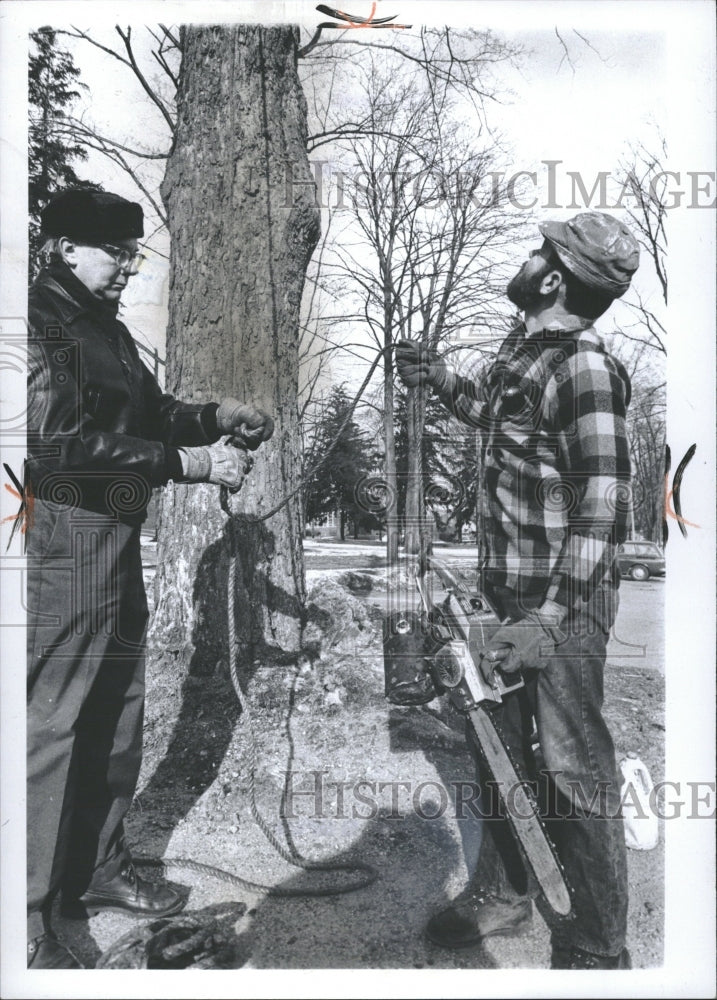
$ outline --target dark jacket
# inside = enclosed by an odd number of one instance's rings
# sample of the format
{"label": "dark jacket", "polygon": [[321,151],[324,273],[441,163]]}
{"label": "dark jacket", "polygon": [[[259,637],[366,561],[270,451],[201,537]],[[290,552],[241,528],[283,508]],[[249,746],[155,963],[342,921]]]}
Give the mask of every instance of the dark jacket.
{"label": "dark jacket", "polygon": [[58,263],[42,270],[30,290],[28,317],[28,459],[26,475],[34,496],[104,514],[111,514],[128,523],[142,522],[153,489],[181,476],[181,461],[176,447],[201,445],[217,441],[216,404],[186,404],[163,392],[139,355],[128,329],[117,319],[117,306],[97,300],[64,264]]}

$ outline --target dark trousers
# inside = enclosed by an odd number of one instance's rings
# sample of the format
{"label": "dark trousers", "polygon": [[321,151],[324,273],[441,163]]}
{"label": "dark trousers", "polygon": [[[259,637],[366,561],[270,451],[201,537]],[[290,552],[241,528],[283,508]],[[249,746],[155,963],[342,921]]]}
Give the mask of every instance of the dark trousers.
{"label": "dark trousers", "polygon": [[[620,786],[613,742],[602,713],[604,668],[607,639],[617,611],[617,590],[605,584],[563,627],[566,637],[541,670],[527,672],[525,689],[509,695],[494,716],[522,776],[533,782],[552,838],[574,894],[572,920],[553,923],[553,943],[564,947],[574,945],[599,955],[616,955],[624,948],[627,916],[627,881],[624,827],[620,814]],[[537,885],[525,866],[495,793],[491,793],[485,783],[489,777],[478,760],[486,822],[474,883],[503,898],[538,895]],[[510,607],[509,595],[502,595],[509,617],[520,617],[519,609]],[[537,727],[538,745],[531,738],[534,719]]]}
{"label": "dark trousers", "polygon": [[36,500],[33,523],[28,532],[27,621],[27,840],[28,918],[34,929],[60,887],[72,897],[116,874],[126,857],[122,823],[135,792],[141,760],[144,695],[144,641],[148,614],[141,567],[139,527],[122,524],[111,517]]}

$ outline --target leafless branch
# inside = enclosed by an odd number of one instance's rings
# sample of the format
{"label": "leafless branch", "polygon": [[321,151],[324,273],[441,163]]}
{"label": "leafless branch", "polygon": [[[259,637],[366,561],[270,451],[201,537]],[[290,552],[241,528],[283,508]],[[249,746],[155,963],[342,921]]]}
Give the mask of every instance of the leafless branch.
{"label": "leafless branch", "polygon": [[584,44],[594,52],[603,63],[608,64],[609,61],[603,57],[597,48],[580,32],[576,29],[573,29],[574,33],[582,40]]}
{"label": "leafless branch", "polygon": [[131,68],[131,63],[115,50],[96,41],[89,33],[72,26],[74,30],[70,31],[62,29],[57,29],[57,34],[64,35],[85,41],[104,52],[125,65]]}
{"label": "leafless branch", "polygon": [[148,83],[137,63],[134,54],[131,43],[131,27],[128,27],[125,33],[118,25],[114,28],[122,39],[126,49],[129,63],[136,77],[151,100],[159,108],[173,135],[175,130],[175,123],[169,111],[164,103]]}
{"label": "leafless branch", "polygon": [[318,44],[323,30],[323,26],[319,25],[306,46],[298,50],[297,55],[297,59],[305,58]]}
{"label": "leafless branch", "polygon": [[555,25],[554,30],[555,34],[563,50],[563,55],[558,66],[558,71],[560,70],[564,62],[567,62],[570,67],[573,74],[575,73],[575,66],[569,52],[569,50],[558,29]]}
{"label": "leafless branch", "polygon": [[88,136],[84,140],[84,145],[101,153],[121,167],[130,177],[151,205],[153,209],[162,222],[166,227],[167,223],[166,213],[156,197],[152,194],[136,170],[115,146],[105,144],[102,137],[98,136],[93,139]]}
{"label": "leafless branch", "polygon": [[[628,208],[628,215],[635,230],[637,238],[652,264],[661,289],[664,303],[668,302],[667,249],[667,239],[666,228],[667,210],[665,202],[666,186],[662,163],[667,151],[665,141],[658,130],[655,137],[655,151],[648,150],[644,143],[631,145],[621,165],[624,181],[629,187],[635,199],[635,208]],[[661,187],[656,183],[657,178],[662,178]]]}
{"label": "leafless branch", "polygon": [[178,85],[178,79],[170,68],[165,59],[161,50],[157,51],[152,50],[152,54],[165,73],[170,79],[176,88]]}
{"label": "leafless branch", "polygon": [[66,132],[70,136],[76,138],[81,144],[86,139],[91,139],[101,142],[104,146],[112,147],[142,159],[151,160],[163,160],[167,158],[168,153],[154,153],[136,149],[128,146],[101,134],[93,127],[82,120],[69,115],[65,115],[55,121],[59,132]]}
{"label": "leafless branch", "polygon": [[177,36],[172,33],[172,31],[163,24],[160,23],[159,26],[163,32],[166,38],[171,42],[172,46],[181,51],[181,43]]}

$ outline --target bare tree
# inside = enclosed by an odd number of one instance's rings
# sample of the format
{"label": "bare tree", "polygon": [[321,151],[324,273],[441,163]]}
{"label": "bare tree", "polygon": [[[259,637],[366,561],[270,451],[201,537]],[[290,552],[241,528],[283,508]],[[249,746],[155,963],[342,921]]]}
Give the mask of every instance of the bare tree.
{"label": "bare tree", "polygon": [[661,294],[661,300],[657,303],[646,299],[634,285],[625,301],[634,314],[637,326],[627,335],[633,339],[644,340],[661,352],[666,354],[664,314],[668,299],[667,254],[667,206],[668,182],[663,168],[666,155],[666,143],[658,128],[649,148],[645,142],[632,144],[619,167],[623,189],[627,192],[626,207],[627,219],[642,249],[643,257],[654,272]]}
{"label": "bare tree", "polygon": [[[151,246],[154,236],[167,230],[167,217],[159,191],[176,126],[176,95],[181,52],[178,28],[161,25],[136,29],[116,25],[110,34],[100,32],[99,36],[77,27],[58,29],[57,33],[106,55],[108,70],[114,73],[120,67],[119,81],[125,90],[124,99],[141,107],[142,128],[136,124],[130,134],[123,134],[118,130],[109,106],[104,107],[96,96],[75,114],[57,122],[58,137],[69,143],[77,143],[85,149],[102,155],[119,171],[132,181],[145,208],[148,232],[144,242]],[[107,123],[97,124],[104,117]]]}
{"label": "bare tree", "polygon": [[[476,136],[486,131],[486,104],[500,99],[485,69],[515,57],[518,51],[489,32],[421,28],[411,39],[403,35],[361,42],[347,33],[294,50],[303,84],[312,97],[311,125],[304,140],[306,149],[348,148],[366,170],[372,192],[355,221],[364,228],[364,244],[378,248],[381,289],[370,291],[373,276],[354,260],[352,281],[362,283],[366,298],[361,314],[384,352],[384,388],[385,442],[390,496],[396,497],[393,413],[393,370],[390,349],[396,337],[418,331],[426,342],[436,343],[467,323],[475,324],[491,305],[491,275],[500,254],[495,191],[482,209],[475,192],[489,165],[487,154],[458,148],[446,130],[454,99],[462,100],[461,114]],[[172,220],[157,194],[156,174],[173,143],[166,178],[175,170],[180,125],[188,136],[184,105],[187,99],[184,42],[187,35],[162,25],[149,31],[150,47],[128,28],[116,27],[114,40],[100,40],[75,27],[68,34],[101,50],[133,76],[150,107],[155,108],[158,128],[150,146],[135,137],[107,136],[83,114],[67,124],[87,146],[104,154],[135,181],[145,200],[153,206],[159,224],[171,223],[173,270],[180,271],[179,255],[196,262],[197,244],[176,245],[179,215]],[[335,321],[310,310],[320,301],[311,289],[303,315],[299,359],[303,364],[303,404],[307,404],[327,365],[338,329]],[[181,388],[195,364],[180,331],[178,303],[183,291],[174,279],[170,305],[168,385]],[[292,192],[302,202],[312,189],[303,154],[277,160],[273,186],[285,194],[281,173],[288,161],[299,165]],[[422,429],[420,395],[410,406],[418,421],[412,433],[414,457]],[[387,169],[391,175],[389,200],[379,193],[378,174]],[[399,533],[394,511],[390,511],[390,545],[395,555]],[[365,82],[359,103],[351,101],[357,78]],[[261,187],[253,175],[246,184],[252,198]],[[204,175],[188,173],[200,191],[205,187]],[[317,261],[316,288],[320,285],[324,245]],[[201,96],[215,119],[209,91],[204,87]],[[347,263],[350,247],[333,251]],[[230,121],[237,119],[234,104],[226,104]],[[445,205],[441,213],[431,207],[436,198]],[[482,225],[483,241],[474,238],[478,222]],[[236,371],[236,365],[227,363],[224,372]],[[161,598],[160,615],[169,620]],[[421,98],[413,94],[418,79]],[[198,101],[198,118],[206,114]]]}
{"label": "bare tree", "polygon": [[661,542],[664,511],[665,437],[665,415],[666,409],[665,382],[649,386],[637,385],[628,414],[628,426],[633,478],[633,533],[657,542]]}
{"label": "bare tree", "polygon": [[649,340],[624,339],[620,334],[613,340],[612,351],[624,364],[631,383],[631,400],[627,412],[627,428],[632,470],[632,492],[631,533],[656,541],[661,541],[664,506],[664,488],[666,429],[666,385],[661,353],[655,351]]}
{"label": "bare tree", "polygon": [[[361,118],[369,128],[348,143],[355,170],[351,201],[355,235],[335,249],[333,271],[353,293],[356,320],[361,316],[378,349],[384,352],[383,412],[387,512],[387,540],[389,561],[395,562],[398,550],[397,482],[395,445],[393,344],[401,337],[416,338],[430,349],[495,321],[502,281],[501,262],[514,239],[519,220],[507,212],[507,192],[497,182],[496,141],[488,148],[462,130],[452,81],[404,71],[395,63],[379,65],[375,52],[364,62],[359,101],[367,109]],[[416,537],[408,540],[410,549],[426,551],[420,460],[426,390],[412,390],[408,408],[409,462],[406,522]]]}
{"label": "bare tree", "polygon": [[667,153],[665,139],[656,126],[651,140],[631,144],[620,165],[620,176],[627,220],[641,247],[641,271],[647,267],[654,275],[659,293],[647,297],[635,281],[624,301],[633,318],[632,322],[622,321],[612,348],[626,365],[632,381],[632,399],[628,412],[628,427],[633,477],[633,502],[632,531],[655,541],[661,541],[664,510],[664,484],[666,441],[665,418],[665,378],[663,358],[667,351],[665,317],[668,297],[667,248],[668,192],[664,164]]}

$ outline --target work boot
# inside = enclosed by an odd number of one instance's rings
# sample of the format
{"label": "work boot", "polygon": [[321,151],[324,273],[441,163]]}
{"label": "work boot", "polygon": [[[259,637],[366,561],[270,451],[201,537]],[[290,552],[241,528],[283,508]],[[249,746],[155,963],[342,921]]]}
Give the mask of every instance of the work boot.
{"label": "work boot", "polygon": [[129,862],[111,879],[95,886],[90,886],[78,899],[68,899],[63,895],[61,910],[62,915],[74,919],[85,919],[100,911],[127,912],[141,916],[156,917],[177,914],[186,904],[186,899],[166,884],[156,884],[140,878],[137,874],[133,864]]}
{"label": "work boot", "polygon": [[50,932],[45,933],[28,941],[27,950],[27,969],[77,969],[84,968],[71,951],[67,948]]}
{"label": "work boot", "polygon": [[572,949],[570,945],[552,944],[550,969],[555,969],[566,970],[570,968]]}
{"label": "work boot", "polygon": [[613,956],[598,955],[573,946],[571,950],[569,963],[566,967],[571,970],[627,970],[632,969],[630,953],[626,947],[617,955]]}
{"label": "work boot", "polygon": [[501,899],[480,889],[469,889],[463,893],[449,906],[432,917],[426,927],[426,934],[430,941],[440,946],[455,949],[475,945],[485,938],[496,935],[515,936],[527,931],[532,921],[532,901],[526,898],[511,900]]}

